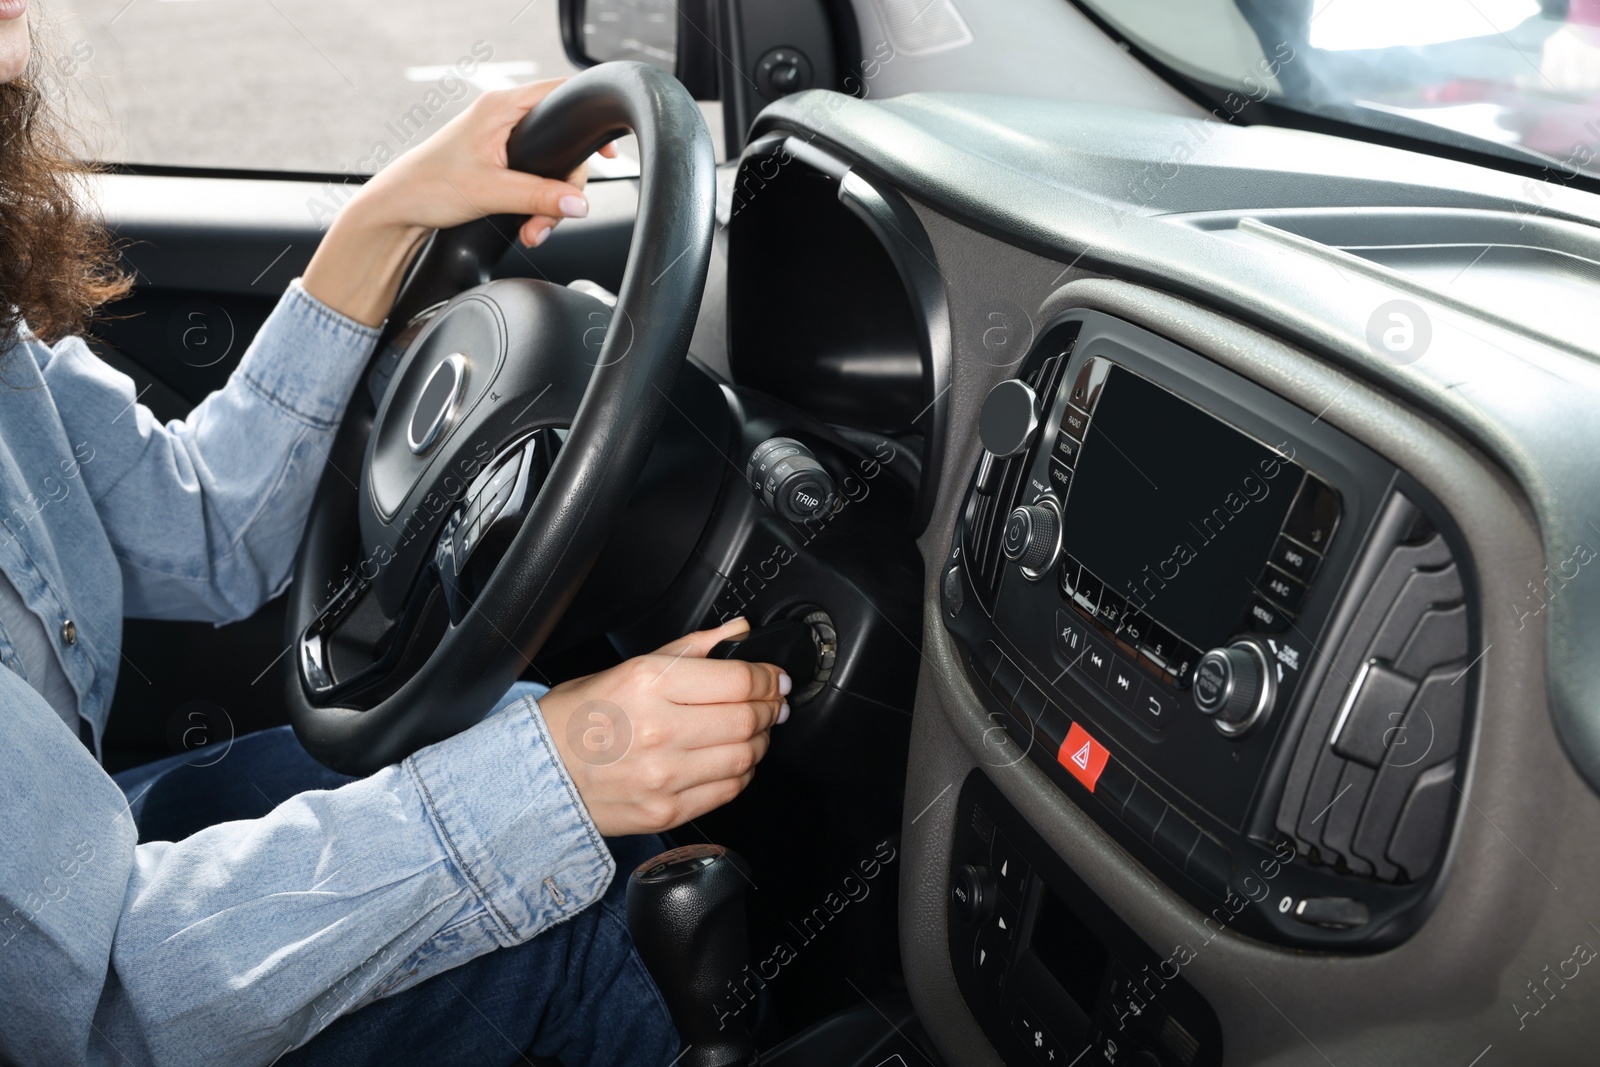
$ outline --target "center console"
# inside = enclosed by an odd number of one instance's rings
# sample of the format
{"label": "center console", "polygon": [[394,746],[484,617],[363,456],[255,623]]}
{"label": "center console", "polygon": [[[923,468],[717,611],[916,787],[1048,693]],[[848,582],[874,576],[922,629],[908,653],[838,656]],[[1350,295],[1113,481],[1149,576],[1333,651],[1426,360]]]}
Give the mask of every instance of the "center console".
{"label": "center console", "polygon": [[[994,768],[1031,760],[1141,864],[1206,915],[1207,926],[1275,943],[1328,951],[1373,951],[1408,937],[1425,916],[1445,866],[1475,676],[1476,616],[1470,569],[1450,518],[1408,475],[1325,421],[1204,358],[1107,315],[1079,310],[1051,323],[1014,378],[995,387],[979,426],[986,446],[942,575],[943,615],[993,725],[984,758]],[[952,917],[952,957],[967,959],[980,926]],[[961,863],[952,863],[952,893],[963,890]],[[1001,970],[1023,966],[1008,954]]]}

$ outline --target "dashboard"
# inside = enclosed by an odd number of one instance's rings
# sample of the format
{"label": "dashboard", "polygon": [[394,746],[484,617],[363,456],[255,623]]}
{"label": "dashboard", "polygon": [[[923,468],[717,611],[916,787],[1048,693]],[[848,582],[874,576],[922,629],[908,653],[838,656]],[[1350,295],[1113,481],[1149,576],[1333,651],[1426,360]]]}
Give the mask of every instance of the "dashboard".
{"label": "dashboard", "polygon": [[[1581,502],[1596,498],[1592,409],[1600,394],[1593,341],[1554,294],[1594,291],[1600,204],[1571,188],[1530,194],[1515,177],[1316,135],[1050,101],[930,94],[873,102],[803,92],[764,111],[736,174],[728,208],[727,358],[738,381],[762,385],[832,424],[893,435],[921,457],[915,531],[926,572],[921,672],[906,777],[900,944],[917,1013],[952,1063],[1065,1063],[1092,1048],[1094,1063],[1458,1062],[1514,1041],[1518,1062],[1563,1062],[1597,1023],[1563,1003],[1550,1027],[1526,1027],[1531,982],[1586,929],[1574,886],[1598,873],[1594,664],[1581,651],[1600,627],[1575,561],[1595,536]],[[1475,263],[1517,246],[1515,279],[1493,294],[1451,284]],[[1424,340],[1401,352],[1383,341],[1397,307]]]}

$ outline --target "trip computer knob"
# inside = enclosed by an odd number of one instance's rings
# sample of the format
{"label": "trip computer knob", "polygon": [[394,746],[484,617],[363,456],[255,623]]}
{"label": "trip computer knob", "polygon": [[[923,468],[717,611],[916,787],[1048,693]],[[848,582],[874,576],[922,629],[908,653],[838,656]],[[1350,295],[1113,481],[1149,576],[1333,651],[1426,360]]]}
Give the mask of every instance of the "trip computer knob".
{"label": "trip computer knob", "polygon": [[1240,641],[1228,646],[1210,650],[1201,657],[1194,670],[1192,689],[1195,702],[1200,711],[1211,716],[1218,730],[1228,737],[1241,737],[1260,722],[1272,704],[1272,678],[1266,656],[1254,642]]}
{"label": "trip computer knob", "polygon": [[1048,573],[1060,555],[1062,539],[1062,522],[1059,507],[1053,499],[1046,497],[1033,504],[1016,508],[1009,517],[1003,533],[1002,549],[1007,558],[1019,564],[1024,576],[1031,581],[1038,581]]}
{"label": "trip computer knob", "polygon": [[755,448],[747,462],[746,477],[754,494],[783,519],[795,523],[807,523],[819,520],[831,514],[837,499],[837,491],[830,475],[807,446],[792,437],[774,437]]}

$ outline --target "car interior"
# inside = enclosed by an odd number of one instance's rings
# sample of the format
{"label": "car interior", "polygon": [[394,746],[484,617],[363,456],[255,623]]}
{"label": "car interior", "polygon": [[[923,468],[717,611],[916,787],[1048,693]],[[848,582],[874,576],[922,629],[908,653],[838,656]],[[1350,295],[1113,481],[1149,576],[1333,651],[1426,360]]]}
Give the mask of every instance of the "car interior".
{"label": "car interior", "polygon": [[[110,771],[291,721],[314,756],[339,769],[367,772],[464,727],[517,675],[553,685],[742,614],[753,634],[714,653],[780,663],[795,679],[792,714],[742,797],[670,835],[697,857],[635,935],[698,1065],[861,1065],[1561,1064],[1594,1062],[1600,824],[1600,462],[1600,13],[1588,0],[1377,5],[1361,0],[689,0],[675,4],[561,0],[559,30],[578,74],[512,135],[512,166],[562,175],[621,133],[637,137],[636,173],[590,180],[591,211],[529,250],[496,218],[436,234],[413,269],[329,460],[291,587],[251,619],[225,626],[130,619],[105,756]],[[222,382],[326,228],[306,204],[350,176],[123,164],[93,182],[137,287],[97,324],[93,344],[160,418],[179,417]],[[720,101],[724,129],[709,130],[695,101]]]}

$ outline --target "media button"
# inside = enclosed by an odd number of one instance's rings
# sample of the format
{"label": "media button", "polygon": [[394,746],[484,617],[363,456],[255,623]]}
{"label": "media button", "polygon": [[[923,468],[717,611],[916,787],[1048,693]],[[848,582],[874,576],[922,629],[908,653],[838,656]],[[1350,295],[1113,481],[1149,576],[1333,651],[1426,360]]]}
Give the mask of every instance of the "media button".
{"label": "media button", "polygon": [[1130,711],[1135,709],[1141,682],[1133,665],[1120,657],[1113,656],[1108,675],[1106,687],[1119,704]]}
{"label": "media button", "polygon": [[1306,592],[1305,585],[1283,573],[1269,564],[1262,575],[1258,587],[1260,591],[1286,611],[1292,613],[1297,612]]}
{"label": "media button", "polygon": [[1112,654],[1099,642],[1089,638],[1084,653],[1078,665],[1084,674],[1098,686],[1103,688],[1107,685],[1111,668]]}
{"label": "media button", "polygon": [[1256,596],[1247,610],[1243,622],[1245,628],[1262,633],[1279,633],[1285,631],[1289,625],[1288,614],[1261,596]]}
{"label": "media button", "polygon": [[1064,411],[1060,424],[1060,430],[1081,442],[1086,432],[1090,417],[1083,411],[1069,404]]}
{"label": "media button", "polygon": [[1069,467],[1074,467],[1077,462],[1079,452],[1081,448],[1081,442],[1067,433],[1058,433],[1055,441],[1053,458]]}
{"label": "media button", "polygon": [[1274,547],[1269,562],[1301,581],[1309,583],[1316,570],[1321,558],[1319,554],[1301,545],[1286,535],[1280,535]]}
{"label": "media button", "polygon": [[1141,682],[1133,709],[1138,718],[1149,727],[1158,731],[1164,730],[1176,717],[1178,706],[1177,697],[1169,687],[1146,677]]}
{"label": "media button", "polygon": [[1329,485],[1308,472],[1305,477],[1284,526],[1283,532],[1319,553],[1325,553],[1339,519],[1340,504],[1337,492]]}

